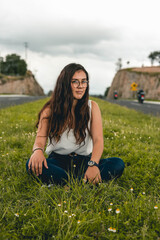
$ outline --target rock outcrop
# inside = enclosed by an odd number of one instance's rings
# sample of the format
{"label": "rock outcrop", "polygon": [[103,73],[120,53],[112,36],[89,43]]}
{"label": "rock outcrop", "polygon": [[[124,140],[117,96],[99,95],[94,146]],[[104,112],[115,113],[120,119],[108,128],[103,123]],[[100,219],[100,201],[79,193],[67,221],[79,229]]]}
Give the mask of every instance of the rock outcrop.
{"label": "rock outcrop", "polygon": [[136,91],[131,91],[131,86],[133,83],[137,84],[137,90],[143,89],[145,93],[145,98],[147,99],[160,100],[160,67],[141,67],[143,68],[139,68],[123,69],[118,71],[115,76],[112,82],[110,89],[108,93],[107,98],[113,98],[113,95],[114,91],[118,91],[118,97],[126,99],[127,98],[131,98],[136,97]]}
{"label": "rock outcrop", "polygon": [[37,96],[41,96],[45,95],[43,90],[42,88],[36,80],[34,76],[31,71],[27,71],[26,75],[24,77],[20,76],[6,76],[1,74],[0,77],[0,94],[20,94]]}

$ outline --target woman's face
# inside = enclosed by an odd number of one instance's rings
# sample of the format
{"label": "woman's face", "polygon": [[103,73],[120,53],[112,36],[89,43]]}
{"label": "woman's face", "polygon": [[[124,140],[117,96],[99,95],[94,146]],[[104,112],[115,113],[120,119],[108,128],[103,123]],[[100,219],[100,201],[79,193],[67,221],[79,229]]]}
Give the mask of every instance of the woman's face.
{"label": "woman's face", "polygon": [[78,100],[82,98],[84,96],[86,89],[88,85],[87,77],[85,72],[82,70],[80,70],[76,72],[75,73],[72,78],[71,81],[71,87],[73,95],[74,98]]}

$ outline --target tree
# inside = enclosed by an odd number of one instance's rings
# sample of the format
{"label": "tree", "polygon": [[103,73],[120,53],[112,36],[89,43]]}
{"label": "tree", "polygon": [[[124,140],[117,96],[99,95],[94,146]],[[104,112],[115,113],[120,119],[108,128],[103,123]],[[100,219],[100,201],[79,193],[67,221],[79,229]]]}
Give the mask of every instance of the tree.
{"label": "tree", "polygon": [[110,87],[107,87],[104,93],[104,96],[107,97]]}
{"label": "tree", "polygon": [[0,56],[0,75],[1,73],[3,62],[3,57]]}
{"label": "tree", "polygon": [[22,59],[19,58],[21,57],[15,54],[10,54],[12,55],[7,55],[6,57],[6,61],[3,61],[2,64],[2,73],[6,75],[25,75],[27,70],[27,66],[26,62]]}
{"label": "tree", "polygon": [[156,61],[160,64],[160,52],[156,51],[152,52],[151,52],[148,57],[151,61],[151,65],[153,66],[155,60]]}

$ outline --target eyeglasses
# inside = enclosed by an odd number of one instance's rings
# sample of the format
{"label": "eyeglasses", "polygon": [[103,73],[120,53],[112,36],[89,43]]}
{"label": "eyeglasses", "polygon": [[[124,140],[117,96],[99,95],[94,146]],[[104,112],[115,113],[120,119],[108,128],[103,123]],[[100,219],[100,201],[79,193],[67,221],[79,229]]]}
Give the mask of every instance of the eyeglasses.
{"label": "eyeglasses", "polygon": [[81,84],[81,87],[86,88],[88,86],[88,82],[89,81],[85,80],[80,81],[76,79],[74,80],[71,81],[71,82],[73,86],[73,87],[78,88]]}

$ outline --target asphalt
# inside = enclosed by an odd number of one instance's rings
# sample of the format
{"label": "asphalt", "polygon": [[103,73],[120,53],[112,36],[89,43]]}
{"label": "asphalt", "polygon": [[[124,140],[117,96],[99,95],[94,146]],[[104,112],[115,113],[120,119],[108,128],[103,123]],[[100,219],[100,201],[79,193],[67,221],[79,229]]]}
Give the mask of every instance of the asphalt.
{"label": "asphalt", "polygon": [[[119,104],[117,105],[125,106],[128,108],[134,109],[137,111],[138,111],[142,112],[146,114],[150,114],[155,116],[160,117],[160,102],[152,101],[144,101],[143,105],[137,102],[139,101],[135,100],[131,101],[132,100],[126,100],[116,99],[118,100],[109,99],[109,100],[105,98],[103,99],[114,104]],[[4,108],[16,105],[19,105],[27,102],[31,102],[44,98],[48,97],[46,96],[37,96],[19,95],[0,95],[0,108]]]}
{"label": "asphalt", "polygon": [[127,108],[136,109],[134,110],[142,112],[146,114],[150,114],[155,116],[160,117],[160,102],[152,101],[144,101],[143,104],[139,103],[138,100],[126,100],[116,99],[118,100],[105,99],[105,100],[114,104],[116,104],[127,107]]}
{"label": "asphalt", "polygon": [[0,95],[0,108],[4,108],[16,105],[25,104],[23,103],[31,102],[41,99],[46,98],[46,96],[36,96],[20,95]]}

